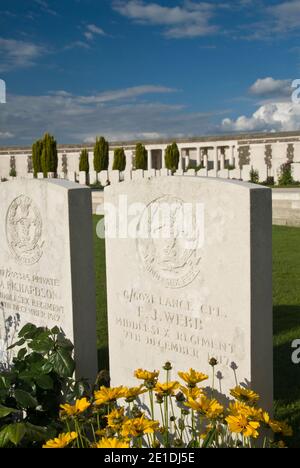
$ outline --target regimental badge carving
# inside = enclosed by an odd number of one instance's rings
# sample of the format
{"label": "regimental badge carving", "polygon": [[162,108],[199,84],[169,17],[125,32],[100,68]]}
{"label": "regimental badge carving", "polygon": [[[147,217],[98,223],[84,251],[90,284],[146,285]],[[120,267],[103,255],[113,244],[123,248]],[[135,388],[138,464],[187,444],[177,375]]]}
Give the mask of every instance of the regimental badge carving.
{"label": "regimental badge carving", "polygon": [[146,208],[142,214],[137,227],[137,249],[144,268],[152,277],[164,287],[172,289],[182,288],[188,285],[196,278],[200,271],[201,255],[202,250],[199,246],[199,228],[203,228],[203,226],[197,226],[196,217],[192,216],[189,233],[185,232],[186,224],[183,217],[187,214],[184,211],[184,201],[171,195],[166,195],[151,202]]}
{"label": "regimental badge carving", "polygon": [[31,198],[22,194],[12,202],[7,212],[6,219],[6,235],[9,248],[15,259],[19,264],[28,265],[36,264],[41,258],[43,253],[42,230],[42,218],[40,212]]}

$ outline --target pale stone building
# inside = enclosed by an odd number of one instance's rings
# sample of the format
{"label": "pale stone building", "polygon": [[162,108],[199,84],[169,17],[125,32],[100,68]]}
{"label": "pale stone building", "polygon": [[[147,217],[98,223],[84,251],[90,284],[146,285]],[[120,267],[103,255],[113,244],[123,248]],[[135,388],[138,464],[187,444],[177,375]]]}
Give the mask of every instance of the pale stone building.
{"label": "pale stone building", "polygon": [[[197,175],[249,180],[250,169],[258,171],[260,182],[265,181],[269,177],[274,177],[275,182],[277,181],[279,168],[285,162],[289,161],[293,163],[293,174],[295,180],[300,180],[300,132],[269,133],[234,135],[177,139],[181,157],[179,162],[178,175],[189,169],[193,176],[193,168],[201,168]],[[31,147],[2,147],[0,151],[0,175],[2,179],[10,177],[11,169],[15,169],[18,177],[26,177],[32,173]],[[90,170],[93,171],[93,145],[58,145],[59,160],[58,169],[58,177],[79,181],[79,156],[82,149],[87,148],[89,152]],[[155,170],[165,174],[165,151],[171,140],[143,141],[148,153],[148,174],[154,174]],[[112,169],[114,149],[120,146],[124,147],[127,161],[126,168],[126,174],[134,169],[134,158],[136,141],[129,142],[115,142],[110,145],[110,154],[109,173]]]}

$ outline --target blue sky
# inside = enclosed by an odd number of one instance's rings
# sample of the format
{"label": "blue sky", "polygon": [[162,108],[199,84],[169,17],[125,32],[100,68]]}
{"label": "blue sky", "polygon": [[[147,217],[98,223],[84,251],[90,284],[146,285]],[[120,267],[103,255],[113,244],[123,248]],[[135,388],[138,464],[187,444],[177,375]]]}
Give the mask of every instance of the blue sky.
{"label": "blue sky", "polygon": [[0,145],[28,145],[46,131],[54,133],[60,143],[92,142],[96,135],[104,135],[111,140],[142,139],[257,131],[298,130],[300,125],[300,105],[292,102],[292,80],[300,78],[300,1],[218,0],[202,2],[194,0],[130,0],[0,0],[0,78],[5,80],[7,87],[7,104],[0,104]]}

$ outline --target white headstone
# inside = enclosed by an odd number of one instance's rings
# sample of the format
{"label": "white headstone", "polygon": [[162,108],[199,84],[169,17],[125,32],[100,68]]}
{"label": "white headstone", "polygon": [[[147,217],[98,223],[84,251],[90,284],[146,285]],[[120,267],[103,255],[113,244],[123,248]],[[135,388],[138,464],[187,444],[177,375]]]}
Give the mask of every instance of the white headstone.
{"label": "white headstone", "polygon": [[76,182],[77,178],[76,176],[76,172],[72,171],[68,171],[67,175],[68,181],[72,182]]}
{"label": "white headstone", "polygon": [[98,178],[99,180],[101,185],[104,187],[108,184],[109,180],[109,178],[108,171],[102,171],[98,174]]}
{"label": "white headstone", "polygon": [[141,170],[140,169],[132,171],[132,180],[136,180],[143,179],[144,177],[144,170]]}
{"label": "white headstone", "polygon": [[152,177],[156,177],[157,175],[157,173],[158,171],[154,169],[150,169],[146,171],[144,171],[144,177],[148,177],[148,178]]}
{"label": "white headstone", "polygon": [[120,171],[118,170],[111,170],[113,171],[109,171],[109,182],[112,184],[119,183],[120,181]]}
{"label": "white headstone", "polygon": [[125,182],[131,181],[132,179],[132,172],[133,172],[132,170],[128,170],[126,169],[123,173],[123,178]]}
{"label": "white headstone", "polygon": [[86,185],[87,183],[87,173],[84,171],[80,171],[79,174],[79,184],[82,185]]}
{"label": "white headstone", "polygon": [[[272,242],[271,191],[263,187],[229,180],[194,177],[164,177],[126,183],[105,189],[106,230],[106,248],[110,358],[110,370],[113,385],[134,385],[133,370],[137,368],[158,369],[168,360],[174,365],[172,379],[177,379],[177,371],[193,368],[211,375],[208,359],[214,357],[219,361],[217,388],[221,393],[228,394],[229,389],[235,387],[235,376],[241,384],[248,384],[261,395],[262,405],[268,409],[272,406],[273,365],[272,352]],[[193,230],[188,241],[182,237],[183,230],[178,225],[182,212]],[[116,220],[120,229],[119,236],[114,238],[115,233],[113,227]],[[166,228],[170,228],[170,236],[166,237]],[[125,221],[129,222],[127,231]]]}
{"label": "white headstone", "polygon": [[[11,345],[10,340],[15,340],[21,327],[27,323],[53,328],[58,325],[75,345],[76,376],[87,378],[93,381],[97,372],[95,285],[93,263],[91,193],[89,189],[64,181],[44,179],[46,180],[25,180],[1,184],[0,222],[0,301],[2,310],[0,316],[0,354],[4,363],[6,345]],[[4,321],[11,319],[13,325],[10,331],[11,338],[6,338]]]}
{"label": "white headstone", "polygon": [[89,182],[91,185],[95,185],[98,182],[97,173],[96,171],[90,171],[89,174]]}

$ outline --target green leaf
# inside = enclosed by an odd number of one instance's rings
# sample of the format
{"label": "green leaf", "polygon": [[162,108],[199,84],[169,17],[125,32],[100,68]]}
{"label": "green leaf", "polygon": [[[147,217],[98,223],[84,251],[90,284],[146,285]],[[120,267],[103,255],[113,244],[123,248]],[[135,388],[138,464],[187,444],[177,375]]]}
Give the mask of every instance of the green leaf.
{"label": "green leaf", "polygon": [[22,328],[18,334],[19,337],[22,338],[28,339],[33,338],[36,332],[37,328],[35,325],[28,323],[30,324],[27,324]]}
{"label": "green leaf", "polygon": [[62,334],[59,334],[57,338],[57,343],[59,347],[66,349],[70,351],[71,351],[75,348],[74,347],[73,343]]}
{"label": "green leaf", "polygon": [[27,438],[31,441],[44,441],[46,440],[48,431],[46,427],[44,427],[33,425],[29,423],[25,423],[26,434],[26,438]]}
{"label": "green leaf", "polygon": [[38,353],[49,353],[50,351],[53,347],[53,343],[52,339],[47,336],[42,336],[41,338],[35,339],[29,344],[29,348]]}
{"label": "green leaf", "polygon": [[61,377],[66,378],[66,377],[70,377],[73,375],[75,368],[75,363],[67,349],[58,349],[50,356],[49,361],[53,366],[53,370]]}
{"label": "green leaf", "polygon": [[0,405],[0,418],[3,418],[13,413],[17,413],[18,411],[18,410],[11,408],[10,408]]}
{"label": "green leaf", "polygon": [[36,377],[36,382],[39,387],[45,390],[48,390],[53,388],[53,381],[49,375],[40,375],[37,379]]}
{"label": "green leaf", "polygon": [[42,367],[42,373],[44,374],[48,374],[53,371],[53,365],[49,360],[45,362]]}
{"label": "green leaf", "polygon": [[8,433],[10,441],[16,446],[21,442],[24,437],[26,433],[26,427],[24,423],[16,423],[8,426],[9,428]]}
{"label": "green leaf", "polygon": [[10,441],[9,431],[10,433],[10,425],[6,426],[0,431],[0,448],[6,448]]}
{"label": "green leaf", "polygon": [[36,408],[38,405],[38,403],[36,399],[31,395],[29,393],[22,390],[17,389],[16,391],[15,389],[15,400],[16,398],[18,404],[23,408]]}
{"label": "green leaf", "polygon": [[207,435],[203,443],[202,448],[210,448],[210,447],[214,440],[216,433],[216,428],[214,427]]}
{"label": "green leaf", "polygon": [[23,349],[20,349],[17,355],[17,359],[19,360],[23,360],[27,353],[27,349],[25,348],[21,348]]}
{"label": "green leaf", "polygon": [[25,339],[22,338],[22,339],[15,343],[6,349],[10,350],[15,349],[13,348],[21,346],[25,343]]}

